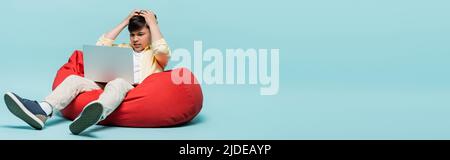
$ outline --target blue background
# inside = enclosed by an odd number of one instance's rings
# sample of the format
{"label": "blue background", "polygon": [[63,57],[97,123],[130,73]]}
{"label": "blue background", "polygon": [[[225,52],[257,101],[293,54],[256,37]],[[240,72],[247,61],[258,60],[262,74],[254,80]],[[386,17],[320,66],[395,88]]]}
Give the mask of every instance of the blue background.
{"label": "blue background", "polygon": [[[173,128],[129,128],[96,126],[81,136],[71,135],[68,129],[70,122],[60,117],[50,120],[44,131],[35,131],[8,112],[2,98],[0,104],[0,139],[450,139],[449,115],[450,77],[450,31],[450,2],[443,0],[339,0],[293,1],[289,0],[251,1],[230,0],[224,1],[192,0],[126,1],[88,0],[70,1],[48,0],[33,1],[17,0],[5,0],[0,7],[1,22],[0,35],[1,54],[0,73],[0,92],[13,91],[25,97],[41,100],[51,91],[51,85],[57,69],[66,62],[73,50],[81,48],[83,44],[94,44],[100,35],[116,26],[134,8],[152,9],[157,13],[161,30],[172,49],[185,48],[193,52],[193,40],[202,40],[204,48],[217,48],[223,51],[228,48],[280,49],[280,92],[273,96],[260,96],[258,85],[202,85],[204,96],[204,107],[201,113],[190,125]],[[125,30],[117,42],[128,42],[128,34]]]}

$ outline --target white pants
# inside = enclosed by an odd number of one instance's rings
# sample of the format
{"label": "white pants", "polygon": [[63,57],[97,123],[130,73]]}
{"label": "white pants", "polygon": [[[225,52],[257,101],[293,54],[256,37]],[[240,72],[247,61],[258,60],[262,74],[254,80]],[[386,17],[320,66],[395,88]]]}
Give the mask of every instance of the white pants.
{"label": "white pants", "polygon": [[[81,93],[84,92],[99,89],[101,89],[100,86],[93,81],[79,76],[74,75],[70,75],[49,95],[43,100],[48,103],[56,110],[61,110],[68,106],[72,101],[75,98]],[[134,88],[130,83],[122,79],[118,78],[107,83],[102,94],[99,97],[97,101],[101,103],[104,108],[103,117],[105,118],[117,108],[121,103],[125,97],[128,91]]]}

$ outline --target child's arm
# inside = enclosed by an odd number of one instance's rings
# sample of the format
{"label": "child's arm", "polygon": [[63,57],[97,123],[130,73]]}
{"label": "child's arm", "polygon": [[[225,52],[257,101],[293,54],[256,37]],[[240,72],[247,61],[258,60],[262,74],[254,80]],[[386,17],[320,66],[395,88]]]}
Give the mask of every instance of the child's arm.
{"label": "child's arm", "polygon": [[105,34],[105,38],[112,39],[113,39],[113,40],[117,38],[117,37],[124,28],[128,25],[130,18],[134,16],[134,15],[138,15],[139,11],[140,10],[133,10],[124,20],[113,29],[107,33]]}
{"label": "child's arm", "polygon": [[146,22],[149,26],[151,35],[151,43],[153,43],[163,38],[162,33],[161,33],[158,25],[157,22],[155,15],[152,11],[146,10],[144,10],[139,14],[145,18]]}
{"label": "child's arm", "polygon": [[128,25],[130,18],[134,16],[139,14],[139,10],[133,10],[125,19],[114,28],[110,31],[104,34],[97,43],[97,45],[106,46],[111,46],[113,42],[124,28]]}
{"label": "child's arm", "polygon": [[145,18],[146,22],[149,26],[151,34],[151,46],[155,55],[155,57],[158,61],[160,65],[164,67],[166,66],[169,59],[170,54],[170,50],[167,44],[163,38],[162,33],[161,33],[154,13],[148,10],[144,10],[139,14]]}

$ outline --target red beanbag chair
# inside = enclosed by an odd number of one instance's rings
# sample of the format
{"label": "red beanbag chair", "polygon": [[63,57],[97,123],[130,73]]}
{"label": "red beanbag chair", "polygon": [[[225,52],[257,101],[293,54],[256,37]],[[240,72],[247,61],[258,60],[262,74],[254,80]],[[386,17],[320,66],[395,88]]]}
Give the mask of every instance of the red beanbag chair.
{"label": "red beanbag chair", "polygon": [[[202,107],[203,97],[201,89],[194,76],[188,69],[182,68],[153,74],[149,76],[140,84],[133,89],[129,91],[121,105],[104,120],[98,124],[131,127],[162,127],[182,124],[190,121],[199,113]],[[52,89],[55,89],[64,79],[70,75],[76,75],[84,77],[83,56],[82,51],[75,51],[71,56],[68,62],[59,69],[53,83]],[[61,111],[62,115],[67,119],[74,120],[80,113],[85,105],[94,100],[98,99],[99,95],[104,91],[100,90],[94,90],[79,94],[65,109]],[[183,83],[179,84],[175,84],[171,79],[172,71],[180,75],[185,74],[190,74],[190,79],[191,83],[187,84]],[[188,76],[179,76],[183,78]]]}

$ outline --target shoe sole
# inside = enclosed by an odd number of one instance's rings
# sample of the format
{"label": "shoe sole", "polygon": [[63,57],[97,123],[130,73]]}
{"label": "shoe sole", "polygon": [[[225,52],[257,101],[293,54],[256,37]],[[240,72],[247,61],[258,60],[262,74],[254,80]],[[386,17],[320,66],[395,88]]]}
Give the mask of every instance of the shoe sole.
{"label": "shoe sole", "polygon": [[34,128],[40,130],[44,127],[44,123],[26,108],[18,99],[15,95],[10,92],[7,92],[4,96],[4,100],[9,111],[22,120]]}
{"label": "shoe sole", "polygon": [[83,109],[80,116],[73,121],[69,128],[72,133],[76,135],[77,135],[82,132],[89,127],[96,124],[100,119],[103,111],[103,108],[101,104],[96,102],[91,104],[90,104]]}

